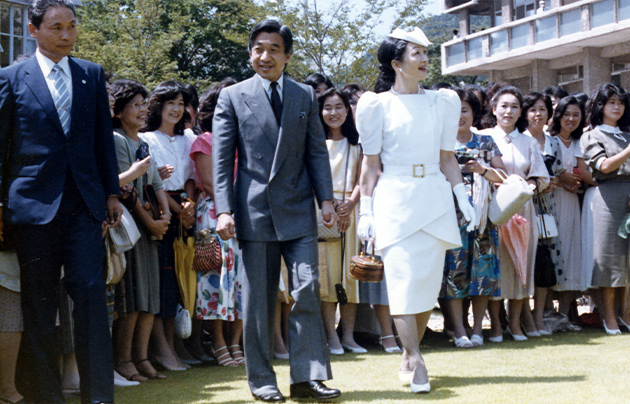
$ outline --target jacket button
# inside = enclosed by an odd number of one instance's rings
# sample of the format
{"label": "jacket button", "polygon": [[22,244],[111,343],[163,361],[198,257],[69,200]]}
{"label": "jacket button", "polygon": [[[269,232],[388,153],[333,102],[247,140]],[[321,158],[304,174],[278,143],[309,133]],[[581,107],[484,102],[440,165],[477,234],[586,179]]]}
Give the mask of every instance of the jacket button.
{"label": "jacket button", "polygon": [[264,156],[260,153],[258,153],[254,156],[258,159],[262,159],[263,157]]}

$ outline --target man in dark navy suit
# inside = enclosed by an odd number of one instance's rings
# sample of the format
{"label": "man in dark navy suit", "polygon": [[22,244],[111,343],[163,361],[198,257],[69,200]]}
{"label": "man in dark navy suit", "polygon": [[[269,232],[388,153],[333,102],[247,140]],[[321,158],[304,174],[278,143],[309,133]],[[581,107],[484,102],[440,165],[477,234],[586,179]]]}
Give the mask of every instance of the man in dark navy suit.
{"label": "man in dark navy suit", "polygon": [[0,203],[0,237],[11,236],[20,261],[24,329],[17,374],[18,388],[29,403],[63,403],[57,356],[53,343],[61,268],[64,268],[63,284],[74,302],[76,356],[79,368],[82,403],[113,403],[113,360],[105,297],[102,222],[115,226],[123,213],[118,198],[119,186],[113,136],[104,71],[99,65],[69,57],[77,36],[75,9],[71,0],[34,0],[29,7],[29,32],[37,41],[37,54],[26,61],[0,70]]}

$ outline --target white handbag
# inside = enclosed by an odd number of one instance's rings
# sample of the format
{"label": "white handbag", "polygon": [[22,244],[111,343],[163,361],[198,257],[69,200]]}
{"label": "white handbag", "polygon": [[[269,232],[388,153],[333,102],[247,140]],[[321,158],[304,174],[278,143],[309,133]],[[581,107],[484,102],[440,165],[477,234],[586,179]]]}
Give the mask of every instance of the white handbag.
{"label": "white handbag", "polygon": [[187,339],[191,336],[192,332],[192,325],[191,316],[188,310],[184,308],[179,304],[177,306],[175,319],[174,320],[174,326],[176,335],[183,339]]}
{"label": "white handbag", "polygon": [[114,228],[109,227],[109,231],[113,248],[116,253],[122,253],[131,250],[141,236],[138,228],[131,214],[125,206],[121,205],[123,210],[123,214],[120,223]]}
{"label": "white handbag", "polygon": [[[513,215],[517,213],[534,195],[533,189],[531,185],[527,183],[525,179],[517,175],[513,174],[506,177],[493,194],[491,202],[489,206],[488,217],[495,225],[503,225],[507,223]],[[502,178],[506,175],[499,170],[496,170]]]}
{"label": "white handbag", "polygon": [[539,232],[539,238],[553,238],[558,236],[558,231],[554,217],[550,214],[546,213],[541,215],[537,213],[537,220]]}

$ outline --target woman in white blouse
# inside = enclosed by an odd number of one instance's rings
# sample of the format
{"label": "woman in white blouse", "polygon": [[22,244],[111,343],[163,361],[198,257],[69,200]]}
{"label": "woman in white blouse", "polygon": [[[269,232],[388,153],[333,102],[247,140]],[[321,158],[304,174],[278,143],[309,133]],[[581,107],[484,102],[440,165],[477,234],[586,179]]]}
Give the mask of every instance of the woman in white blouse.
{"label": "woman in white blouse", "polygon": [[168,370],[182,370],[186,368],[175,353],[174,336],[174,319],[176,312],[176,307],[180,300],[179,290],[174,268],[174,260],[173,243],[178,234],[180,222],[185,229],[190,229],[195,221],[194,208],[190,202],[182,201],[180,196],[185,190],[188,195],[194,196],[193,163],[189,156],[195,136],[191,134],[184,134],[184,89],[178,82],[168,81],[157,86],[150,96],[148,103],[147,124],[140,138],[149,144],[151,156],[155,161],[163,181],[164,189],[167,193],[169,207],[173,216],[168,231],[158,243],[158,249],[160,265],[160,313],[155,317],[152,335],[157,347],[156,360]]}
{"label": "woman in white blouse", "polygon": [[[526,117],[522,114],[523,108],[523,99],[519,90],[511,85],[499,89],[491,99],[492,112],[487,117],[496,124],[493,128],[484,130],[482,134],[491,135],[503,156],[502,159],[509,175],[516,174],[526,180],[533,188],[537,185],[542,192],[549,184],[549,175],[537,142],[534,138],[523,134],[528,124]],[[525,284],[521,279],[514,264],[509,255],[509,250],[500,237],[501,298],[508,299],[509,332],[515,341],[523,341],[527,340],[521,328],[521,317],[526,331],[530,336],[540,336],[533,319],[528,300],[534,293],[534,269],[538,232],[535,209],[531,199],[518,213],[529,222],[529,238],[527,248],[527,260]],[[502,342],[502,333],[497,326],[501,301],[491,300],[489,308],[493,323],[492,336],[488,339],[492,342]]]}
{"label": "woman in white blouse", "polygon": [[[405,350],[399,374],[401,380],[410,382],[412,393],[430,392],[430,386],[427,369],[418,348],[439,293],[446,250],[461,245],[453,198],[453,192],[467,220],[473,223],[475,214],[467,194],[453,149],[457,133],[460,111],[460,100],[456,93],[449,90],[425,91],[417,83],[426,78],[428,64],[427,47],[430,43],[422,31],[416,27],[411,33],[397,29],[384,40],[379,49],[380,74],[375,89],[379,94],[368,92],[360,98],[357,108],[357,124],[364,152],[360,181],[361,199],[359,224],[357,233],[362,240],[372,237],[383,258],[391,312]],[[377,177],[382,165],[383,175]]]}

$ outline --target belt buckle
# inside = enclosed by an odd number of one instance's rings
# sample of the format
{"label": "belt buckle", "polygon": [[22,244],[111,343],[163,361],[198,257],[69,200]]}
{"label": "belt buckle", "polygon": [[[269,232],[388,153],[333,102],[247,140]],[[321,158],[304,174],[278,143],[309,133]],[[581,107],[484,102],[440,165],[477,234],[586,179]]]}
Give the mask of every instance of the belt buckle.
{"label": "belt buckle", "polygon": [[[425,176],[425,167],[423,164],[419,164],[417,165],[413,165],[413,177],[422,178]],[[420,168],[422,169],[422,173],[420,174],[418,174],[418,168]]]}

